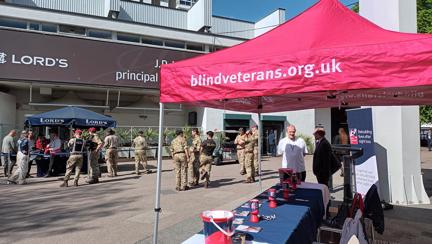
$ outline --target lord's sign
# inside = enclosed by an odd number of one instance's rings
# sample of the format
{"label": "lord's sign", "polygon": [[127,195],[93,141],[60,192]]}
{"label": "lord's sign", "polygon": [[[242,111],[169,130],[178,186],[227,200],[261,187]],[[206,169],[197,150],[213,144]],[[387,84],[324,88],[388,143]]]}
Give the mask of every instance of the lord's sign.
{"label": "lord's sign", "polygon": [[159,88],[159,68],[161,64],[169,63],[199,55],[199,53],[141,46],[115,43],[108,41],[101,41],[39,33],[0,29],[0,80],[15,80],[36,81],[98,85],[146,88]]}

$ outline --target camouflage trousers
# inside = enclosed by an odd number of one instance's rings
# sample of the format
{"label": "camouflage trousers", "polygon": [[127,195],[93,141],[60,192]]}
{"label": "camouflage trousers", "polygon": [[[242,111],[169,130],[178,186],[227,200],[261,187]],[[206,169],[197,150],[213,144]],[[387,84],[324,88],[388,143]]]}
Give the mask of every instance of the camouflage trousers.
{"label": "camouflage trousers", "polygon": [[245,164],[246,174],[247,178],[254,178],[255,176],[255,171],[253,162],[254,156],[253,150],[252,152],[246,152],[245,155]]}
{"label": "camouflage trousers", "polygon": [[112,176],[117,176],[117,170],[118,172],[117,165],[117,158],[118,160],[117,150],[115,149],[108,149],[107,148],[105,157],[107,168],[108,174]]}
{"label": "camouflage trousers", "polygon": [[240,166],[240,170],[241,172],[245,172],[245,150],[243,149],[239,150],[237,150],[237,156]]}
{"label": "camouflage trousers", "polygon": [[100,169],[98,161],[99,159],[99,152],[95,150],[91,151],[90,152],[90,175],[92,178],[96,178],[100,177]]}
{"label": "camouflage trousers", "polygon": [[254,148],[253,156],[253,160],[254,164],[253,162],[254,165],[255,175],[258,175],[259,171],[259,167],[258,154],[258,148],[256,148],[258,147]]}
{"label": "camouflage trousers", "polygon": [[83,156],[81,155],[70,155],[69,159],[67,161],[66,169],[66,173],[64,179],[65,181],[69,180],[71,174],[73,169],[75,168],[75,181],[78,181],[80,175],[80,171],[82,167],[83,163]]}
{"label": "camouflage trousers", "polygon": [[142,149],[139,149],[135,150],[135,172],[138,173],[139,171],[139,165],[142,164],[145,172],[147,169],[147,163],[146,150]]}
{"label": "camouflage trousers", "polygon": [[200,170],[201,174],[203,174],[207,173],[206,178],[205,176],[205,181],[209,182],[210,181],[211,169],[212,164],[213,160],[212,156],[208,156],[203,154],[200,157]]}
{"label": "camouflage trousers", "polygon": [[176,181],[176,188],[182,189],[180,188],[185,188],[187,184],[187,166],[186,155],[183,153],[179,153],[173,155],[174,164]]}
{"label": "camouflage trousers", "polygon": [[192,184],[198,183],[199,179],[199,173],[200,161],[199,152],[194,152],[193,154],[192,152],[188,163],[188,183],[194,185]]}

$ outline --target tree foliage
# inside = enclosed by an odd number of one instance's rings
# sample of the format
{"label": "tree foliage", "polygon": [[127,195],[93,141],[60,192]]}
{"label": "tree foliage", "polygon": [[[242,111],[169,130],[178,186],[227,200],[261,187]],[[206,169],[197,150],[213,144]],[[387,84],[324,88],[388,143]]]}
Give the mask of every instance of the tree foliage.
{"label": "tree foliage", "polygon": [[355,3],[357,4],[354,4],[352,8],[351,8],[354,12],[359,13],[359,3]]}
{"label": "tree foliage", "polygon": [[417,18],[418,32],[421,33],[432,33],[432,0],[417,0]]}
{"label": "tree foliage", "polygon": [[424,106],[420,106],[420,120],[421,124],[432,123],[432,106],[430,105],[426,105]]}

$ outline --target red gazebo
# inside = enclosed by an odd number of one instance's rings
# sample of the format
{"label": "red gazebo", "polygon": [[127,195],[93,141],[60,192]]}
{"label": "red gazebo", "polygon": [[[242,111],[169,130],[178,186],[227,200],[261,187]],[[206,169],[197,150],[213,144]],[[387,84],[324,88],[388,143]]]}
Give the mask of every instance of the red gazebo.
{"label": "red gazebo", "polygon": [[[212,108],[227,108],[231,110],[258,113],[329,107],[385,105],[415,105],[432,103],[432,35],[402,33],[385,30],[360,16],[344,6],[337,0],[321,0],[301,14],[280,26],[256,38],[227,49],[172,64],[165,65],[161,67],[160,105],[159,152],[162,145],[163,109],[165,103],[179,103]],[[160,201],[161,152],[159,154],[155,212],[155,225],[153,241],[157,243],[157,235]]]}

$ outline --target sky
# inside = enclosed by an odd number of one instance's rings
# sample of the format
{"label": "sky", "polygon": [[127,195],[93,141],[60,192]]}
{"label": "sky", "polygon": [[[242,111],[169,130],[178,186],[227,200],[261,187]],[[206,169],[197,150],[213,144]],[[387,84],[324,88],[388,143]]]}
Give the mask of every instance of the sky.
{"label": "sky", "polygon": [[[286,10],[286,20],[287,20],[297,15],[318,1],[319,0],[213,0],[213,15],[226,17],[254,22],[255,22],[261,19],[274,11],[279,8],[282,8]],[[340,1],[346,5],[358,2],[358,0],[342,0]]]}

